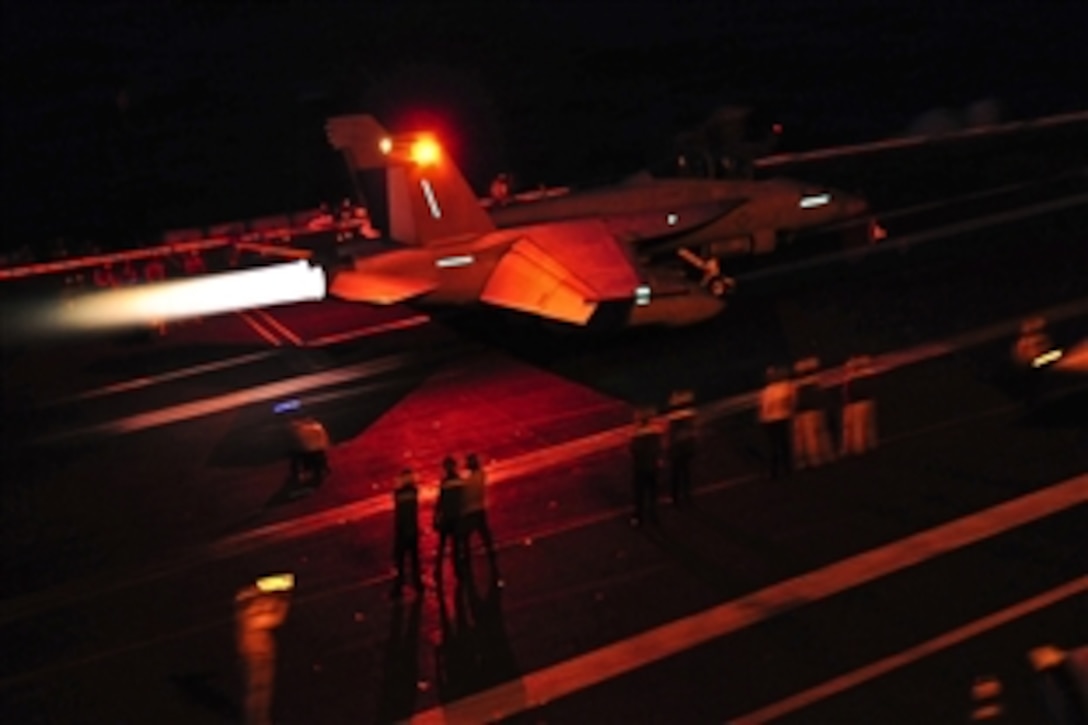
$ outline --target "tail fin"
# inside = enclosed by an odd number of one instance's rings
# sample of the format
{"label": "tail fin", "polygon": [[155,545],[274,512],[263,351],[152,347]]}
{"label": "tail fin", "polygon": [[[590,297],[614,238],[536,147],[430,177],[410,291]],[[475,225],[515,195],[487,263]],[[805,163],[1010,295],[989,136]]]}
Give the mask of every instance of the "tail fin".
{"label": "tail fin", "polygon": [[352,115],[330,118],[327,125],[327,134],[331,145],[342,152],[354,173],[376,168],[386,168],[389,236],[405,244],[429,246],[478,236],[494,230],[494,225],[452,159],[447,156],[434,138],[424,134],[389,135],[371,115]]}

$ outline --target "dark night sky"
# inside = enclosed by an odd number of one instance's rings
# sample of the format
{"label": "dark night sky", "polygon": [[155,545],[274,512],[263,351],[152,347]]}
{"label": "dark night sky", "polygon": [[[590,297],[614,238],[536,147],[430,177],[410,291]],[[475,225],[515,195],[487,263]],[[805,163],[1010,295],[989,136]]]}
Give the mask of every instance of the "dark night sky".
{"label": "dark night sky", "polygon": [[338,161],[324,146],[322,119],[330,112],[372,110],[390,126],[435,124],[478,189],[498,170],[512,169],[523,182],[567,183],[616,175],[639,168],[654,150],[722,104],[753,104],[785,122],[787,148],[866,140],[901,133],[923,112],[941,106],[958,113],[980,99],[994,99],[1009,119],[1087,108],[1088,92],[1079,78],[1088,63],[1086,0],[823,0],[591,3],[511,1],[482,4],[399,2],[170,2],[126,0],[85,4],[4,0],[3,39],[5,62],[4,154],[5,248],[62,235],[114,243],[177,227],[310,207],[341,194],[344,180]]}

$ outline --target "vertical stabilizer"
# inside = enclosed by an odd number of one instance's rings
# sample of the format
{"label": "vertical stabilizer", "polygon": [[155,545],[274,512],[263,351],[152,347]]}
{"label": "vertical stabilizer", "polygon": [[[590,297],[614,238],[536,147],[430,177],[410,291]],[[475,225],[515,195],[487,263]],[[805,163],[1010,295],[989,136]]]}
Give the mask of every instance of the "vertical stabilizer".
{"label": "vertical stabilizer", "polygon": [[336,116],[328,121],[327,132],[331,145],[342,152],[355,173],[374,168],[387,168],[388,235],[405,244],[427,246],[471,238],[492,231],[495,227],[457,167],[432,135],[418,134],[389,135],[371,115]]}

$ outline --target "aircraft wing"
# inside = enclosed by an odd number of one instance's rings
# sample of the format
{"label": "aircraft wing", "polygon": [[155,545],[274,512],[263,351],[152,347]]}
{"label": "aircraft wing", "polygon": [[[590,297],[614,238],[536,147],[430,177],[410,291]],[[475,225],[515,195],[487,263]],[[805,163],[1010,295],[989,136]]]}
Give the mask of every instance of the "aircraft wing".
{"label": "aircraft wing", "polygon": [[524,228],[491,273],[479,298],[488,304],[517,310],[577,325],[586,325],[601,301],[633,299],[642,280],[624,245],[598,221],[542,225]]}
{"label": "aircraft wing", "polygon": [[328,291],[334,296],[347,301],[362,302],[379,305],[391,305],[406,301],[434,291],[437,285],[434,281],[393,274],[385,274],[378,272],[362,272],[347,270],[334,275]]}

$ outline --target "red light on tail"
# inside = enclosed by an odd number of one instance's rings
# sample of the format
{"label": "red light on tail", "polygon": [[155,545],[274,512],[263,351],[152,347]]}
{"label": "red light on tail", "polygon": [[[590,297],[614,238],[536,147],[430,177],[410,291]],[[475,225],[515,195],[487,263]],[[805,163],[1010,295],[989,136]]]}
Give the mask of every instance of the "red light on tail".
{"label": "red light on tail", "polygon": [[410,155],[413,162],[421,166],[428,166],[437,163],[441,154],[441,150],[439,144],[432,138],[424,137],[415,141],[412,145]]}

